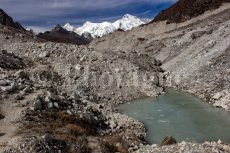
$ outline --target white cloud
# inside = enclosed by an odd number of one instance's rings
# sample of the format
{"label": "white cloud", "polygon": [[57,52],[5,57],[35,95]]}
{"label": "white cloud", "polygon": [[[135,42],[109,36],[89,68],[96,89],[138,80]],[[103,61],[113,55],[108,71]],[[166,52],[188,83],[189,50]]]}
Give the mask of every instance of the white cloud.
{"label": "white cloud", "polygon": [[35,33],[46,32],[44,31],[49,31],[51,28],[46,27],[34,26],[26,26],[27,31],[28,30],[32,29]]}

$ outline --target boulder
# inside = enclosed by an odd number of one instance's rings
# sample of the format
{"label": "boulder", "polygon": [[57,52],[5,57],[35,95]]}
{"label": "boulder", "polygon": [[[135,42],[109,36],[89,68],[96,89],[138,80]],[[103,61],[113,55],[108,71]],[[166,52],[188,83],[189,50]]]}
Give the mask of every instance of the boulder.
{"label": "boulder", "polygon": [[8,86],[9,85],[7,81],[5,80],[0,80],[0,86]]}
{"label": "boulder", "polygon": [[29,87],[27,87],[23,89],[23,92],[26,93],[31,93],[32,89]]}
{"label": "boulder", "polygon": [[51,102],[48,103],[48,108],[51,109],[54,107],[53,103]]}
{"label": "boulder", "polygon": [[83,70],[85,68],[78,64],[76,66],[75,64],[75,69],[78,71]]}
{"label": "boulder", "polygon": [[34,110],[41,110],[42,108],[42,103],[41,98],[40,100],[39,98],[35,100],[34,104],[33,108],[34,106]]}
{"label": "boulder", "polygon": [[59,108],[59,104],[55,102],[54,103],[54,107]]}
{"label": "boulder", "polygon": [[69,115],[73,115],[72,111],[68,109],[67,112]]}
{"label": "boulder", "polygon": [[220,92],[216,93],[212,98],[212,99],[217,100],[221,98],[222,97],[222,93]]}
{"label": "boulder", "polygon": [[39,55],[39,58],[45,58],[50,56],[50,55],[48,51],[43,51],[45,52],[41,52]]}
{"label": "boulder", "polygon": [[47,92],[47,96],[45,97],[45,101],[47,102],[51,102],[49,101],[54,102],[60,101],[59,97],[55,94],[50,92]]}
{"label": "boulder", "polygon": [[202,36],[207,32],[205,31],[197,31],[193,33],[192,32],[191,37],[192,39],[196,39]]}
{"label": "boulder", "polygon": [[175,139],[171,136],[167,136],[166,139],[165,137],[161,144],[161,146],[169,145],[176,144],[177,143]]}

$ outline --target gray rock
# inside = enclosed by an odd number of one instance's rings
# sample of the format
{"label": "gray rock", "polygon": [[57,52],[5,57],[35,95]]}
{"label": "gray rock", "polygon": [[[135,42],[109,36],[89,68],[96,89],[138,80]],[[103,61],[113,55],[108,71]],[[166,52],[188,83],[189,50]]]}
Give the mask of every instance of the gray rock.
{"label": "gray rock", "polygon": [[23,91],[20,91],[20,95],[25,96],[27,94]]}
{"label": "gray rock", "polygon": [[35,111],[35,107],[30,107],[31,112],[32,111]]}
{"label": "gray rock", "polygon": [[23,92],[27,93],[31,93],[31,91],[32,91],[30,87],[27,87],[23,89]]}
{"label": "gray rock", "polygon": [[51,102],[48,103],[48,108],[51,109],[54,107],[54,104]]}
{"label": "gray rock", "polygon": [[54,107],[59,108],[59,104],[55,102],[54,103]]}
{"label": "gray rock", "polygon": [[197,31],[193,33],[192,32],[191,37],[192,39],[196,39],[200,37],[206,33],[206,31]]}
{"label": "gray rock", "polygon": [[0,80],[0,86],[8,86],[9,85],[7,81],[5,80]]}
{"label": "gray rock", "polygon": [[67,112],[69,115],[73,115],[72,111],[71,110],[67,110]]}
{"label": "gray rock", "polygon": [[2,87],[0,87],[1,91],[11,93],[15,91],[17,87],[16,85],[17,84],[13,82],[10,86]]}
{"label": "gray rock", "polygon": [[39,58],[45,58],[50,56],[50,55],[48,51],[43,51],[45,52],[41,52],[39,55]]}
{"label": "gray rock", "polygon": [[58,101],[59,100],[58,96],[50,92],[47,92],[47,96],[45,98],[46,103],[47,102],[54,101]]}
{"label": "gray rock", "polygon": [[78,71],[85,69],[83,68],[85,67],[80,66],[82,65],[77,64],[74,68]]}
{"label": "gray rock", "polygon": [[34,107],[33,105],[34,109],[35,110],[41,110],[42,108],[42,101],[39,99],[37,99],[34,103]]}
{"label": "gray rock", "polygon": [[217,100],[221,98],[222,97],[222,93],[220,92],[216,93],[212,98],[215,100]]}

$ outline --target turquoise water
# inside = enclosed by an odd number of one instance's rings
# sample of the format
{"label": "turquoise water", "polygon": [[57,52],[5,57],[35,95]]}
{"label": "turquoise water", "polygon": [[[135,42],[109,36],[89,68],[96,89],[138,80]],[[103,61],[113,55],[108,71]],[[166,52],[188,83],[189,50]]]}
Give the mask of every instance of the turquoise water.
{"label": "turquoise water", "polygon": [[198,142],[211,141],[218,141],[219,139],[226,142],[230,142],[230,113],[214,107],[206,103],[201,101],[200,99],[186,93],[174,91],[169,91],[165,94],[155,99],[151,98],[138,99],[133,101],[129,104],[125,104],[119,107],[120,112],[129,116],[135,118],[144,123],[147,130],[147,139],[149,143],[154,144],[159,144],[167,136],[173,136],[178,142],[183,141],[194,141]]}

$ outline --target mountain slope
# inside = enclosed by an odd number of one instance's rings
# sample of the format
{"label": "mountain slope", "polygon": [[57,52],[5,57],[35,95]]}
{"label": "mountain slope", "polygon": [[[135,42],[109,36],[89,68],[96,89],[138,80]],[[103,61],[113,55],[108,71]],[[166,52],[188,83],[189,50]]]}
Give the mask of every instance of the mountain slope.
{"label": "mountain slope", "polygon": [[210,10],[215,9],[221,6],[221,4],[226,2],[230,2],[230,0],[181,0],[179,1],[169,8],[163,11],[158,15],[155,18],[152,22],[162,21],[167,20],[169,24],[170,23],[176,23],[183,22],[199,15],[204,13],[206,11]]}
{"label": "mountain slope", "polygon": [[[200,144],[193,142],[183,142],[167,146],[154,145],[150,146],[145,144],[146,131],[141,123],[124,115],[119,114],[114,106],[127,101],[148,95],[155,96],[161,94],[167,86],[192,92],[216,106],[230,110],[230,63],[229,59],[230,53],[230,4],[216,10],[197,17],[184,23],[174,24],[166,24],[166,22],[158,22],[143,26],[124,32],[117,31],[98,39],[94,39],[90,46],[80,46],[47,42],[42,43],[21,40],[20,35],[14,35],[5,39],[8,35],[0,32],[0,45],[2,49],[2,62],[0,78],[0,123],[1,127],[0,152],[10,153],[22,152],[26,153],[35,152],[100,152],[104,153],[113,152],[128,152],[147,153],[152,152],[156,153],[181,152],[230,152],[230,142],[207,142]],[[68,33],[59,26],[50,32],[63,34]],[[20,66],[19,71],[14,69],[16,64]],[[45,53],[50,55],[46,57],[40,57]],[[145,145],[140,151],[136,149]],[[15,41],[18,37],[21,41]],[[10,61],[4,63],[5,59]],[[209,130],[204,132],[208,134]]]}
{"label": "mountain slope", "polygon": [[117,31],[112,34],[92,41],[90,45],[98,50],[113,50],[117,51],[122,50],[127,54],[135,53],[142,54],[146,54],[159,60],[162,61],[162,67],[166,72],[164,78],[167,78],[167,86],[187,91],[196,95],[215,106],[221,107],[227,110],[230,110],[230,100],[229,79],[230,69],[229,71],[230,63],[226,60],[229,58],[230,38],[230,2],[217,9],[208,11],[203,14],[193,18],[188,21],[180,23],[175,23],[167,24],[167,22],[156,22],[136,28],[130,31],[122,32]]}
{"label": "mountain slope", "polygon": [[55,42],[63,43],[67,43],[79,45],[86,45],[91,41],[89,40],[88,39],[73,32],[70,32],[62,28],[61,26],[57,25],[53,30],[45,32],[46,33],[40,33],[36,36],[38,37],[45,40]]}
{"label": "mountain slope", "polygon": [[76,28],[71,25],[68,23],[64,25],[64,28],[69,31],[73,31],[80,35],[87,33],[91,34],[92,37],[102,37],[102,36],[115,31],[119,29],[121,29],[125,31],[130,30],[134,27],[140,26],[141,25],[145,23],[145,22],[138,18],[134,16],[127,14],[123,16],[123,18],[116,21],[112,23],[110,22],[95,23],[89,22],[87,21],[82,27]]}
{"label": "mountain slope", "polygon": [[20,23],[16,22],[14,22],[12,18],[5,13],[1,8],[0,11],[0,24],[11,27],[21,30],[25,31],[25,30],[21,25]]}

